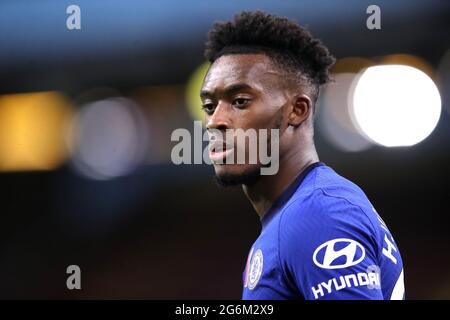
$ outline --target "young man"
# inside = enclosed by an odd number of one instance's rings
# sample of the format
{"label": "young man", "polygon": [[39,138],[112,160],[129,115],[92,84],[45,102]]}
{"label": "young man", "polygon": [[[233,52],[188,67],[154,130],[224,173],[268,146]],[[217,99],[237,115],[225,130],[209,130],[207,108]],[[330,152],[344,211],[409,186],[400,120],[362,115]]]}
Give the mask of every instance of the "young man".
{"label": "young man", "polygon": [[229,157],[234,146],[224,143],[224,149],[211,149],[210,156],[213,161],[217,180],[222,186],[242,185],[245,193],[260,217],[262,228],[261,234],[251,248],[243,276],[243,299],[404,299],[402,258],[390,232],[361,189],[338,174],[318,159],[313,140],[313,121],[314,109],[320,86],[329,80],[328,70],[334,62],[326,47],[298,24],[283,18],[257,11],[239,13],[233,21],[215,24],[208,37],[205,54],[211,65],[204,80],[201,96],[209,131],[222,132],[238,129],[279,129],[279,144],[278,173],[271,175],[260,175],[261,163],[228,163],[223,160]]}

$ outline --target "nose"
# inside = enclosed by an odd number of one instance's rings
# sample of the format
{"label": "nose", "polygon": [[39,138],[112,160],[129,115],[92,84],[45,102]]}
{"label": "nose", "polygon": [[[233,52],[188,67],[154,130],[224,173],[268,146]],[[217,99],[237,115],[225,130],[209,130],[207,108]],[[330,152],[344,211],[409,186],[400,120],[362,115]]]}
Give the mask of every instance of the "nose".
{"label": "nose", "polygon": [[207,123],[206,128],[210,130],[212,129],[221,130],[225,130],[229,128],[230,128],[229,107],[228,109],[226,104],[222,102],[219,102],[215,109],[213,113],[209,118]]}

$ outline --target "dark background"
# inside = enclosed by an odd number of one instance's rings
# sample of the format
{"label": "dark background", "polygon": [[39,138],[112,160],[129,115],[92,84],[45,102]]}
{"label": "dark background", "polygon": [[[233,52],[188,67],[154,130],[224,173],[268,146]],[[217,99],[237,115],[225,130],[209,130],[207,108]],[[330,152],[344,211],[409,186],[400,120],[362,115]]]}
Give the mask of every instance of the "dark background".
{"label": "dark background", "polygon": [[[170,163],[170,132],[177,127],[192,128],[192,120],[185,108],[184,89],[191,74],[203,61],[202,51],[207,32],[214,21],[229,19],[237,12],[246,9],[260,9],[293,18],[304,24],[327,45],[337,58],[356,56],[371,58],[394,53],[406,53],[422,57],[436,70],[449,46],[450,9],[448,1],[301,1],[249,1],[244,5],[227,1],[1,1],[0,6],[0,94],[53,90],[61,91],[79,107],[76,101],[80,94],[96,87],[111,87],[122,95],[136,100],[157,125],[147,151],[148,161],[126,176],[100,181],[81,176],[73,170],[70,159],[57,169],[49,171],[0,172],[0,298],[63,299],[94,298],[240,298],[242,274],[248,250],[260,232],[260,221],[240,189],[219,189],[212,180],[213,168],[206,165],[177,166]],[[412,147],[389,148],[374,146],[364,151],[351,153],[339,150],[327,141],[318,129],[316,143],[321,160],[360,186],[366,193],[393,233],[403,256],[407,299],[450,299],[450,235],[449,231],[450,195],[448,181],[450,177],[450,118],[447,82],[440,86],[443,110],[437,127],[427,139]],[[66,7],[71,4],[78,4],[82,11],[82,31],[68,31],[65,26]],[[371,31],[365,27],[366,7],[377,3],[382,9],[382,30]],[[66,266],[78,264],[82,271],[82,291],[69,291],[66,287]]]}

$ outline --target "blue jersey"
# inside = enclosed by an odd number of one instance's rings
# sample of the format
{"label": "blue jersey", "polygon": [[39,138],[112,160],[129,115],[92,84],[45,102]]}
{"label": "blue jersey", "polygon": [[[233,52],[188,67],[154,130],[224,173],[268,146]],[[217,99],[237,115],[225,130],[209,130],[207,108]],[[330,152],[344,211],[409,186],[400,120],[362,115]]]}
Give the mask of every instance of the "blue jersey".
{"label": "blue jersey", "polygon": [[342,177],[324,163],[316,162],[302,172],[288,188],[267,211],[261,220],[262,231],[250,250],[243,276],[243,299],[309,299],[404,299],[403,265],[399,250],[389,230],[361,189],[353,183]]}

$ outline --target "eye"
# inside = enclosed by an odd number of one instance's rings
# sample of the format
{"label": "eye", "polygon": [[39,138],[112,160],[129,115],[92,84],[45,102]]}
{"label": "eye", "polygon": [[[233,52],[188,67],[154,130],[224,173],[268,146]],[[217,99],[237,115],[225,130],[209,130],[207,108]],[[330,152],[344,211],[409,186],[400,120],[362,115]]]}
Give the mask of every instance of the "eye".
{"label": "eye", "polygon": [[250,102],[251,100],[247,98],[237,98],[233,101],[232,105],[238,108],[243,108],[247,106]]}
{"label": "eye", "polygon": [[204,103],[202,106],[203,111],[207,114],[210,115],[212,115],[213,114],[215,109],[215,105],[212,103]]}

